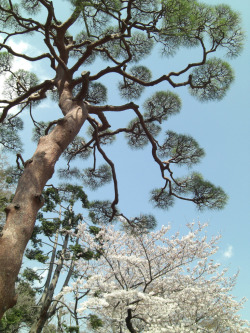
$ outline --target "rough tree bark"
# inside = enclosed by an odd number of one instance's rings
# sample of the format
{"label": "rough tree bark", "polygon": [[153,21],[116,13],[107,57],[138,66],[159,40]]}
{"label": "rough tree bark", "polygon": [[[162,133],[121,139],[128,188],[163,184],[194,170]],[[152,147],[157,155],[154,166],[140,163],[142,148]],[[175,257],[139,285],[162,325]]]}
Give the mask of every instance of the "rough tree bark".
{"label": "rough tree bark", "polygon": [[[43,204],[42,191],[46,183],[52,176],[54,172],[54,167],[61,154],[72,141],[78,133],[87,117],[87,109],[85,104],[72,101],[72,95],[64,81],[64,88],[60,87],[61,89],[60,106],[64,115],[58,122],[56,126],[51,133],[41,138],[39,142],[36,150],[32,158],[26,162],[23,174],[20,179],[17,188],[13,201],[6,209],[6,224],[2,232],[0,239],[0,304],[0,319],[5,311],[16,303],[17,298],[15,294],[15,281],[21,266],[24,251],[32,233],[37,213]],[[63,85],[60,81],[58,85]]]}

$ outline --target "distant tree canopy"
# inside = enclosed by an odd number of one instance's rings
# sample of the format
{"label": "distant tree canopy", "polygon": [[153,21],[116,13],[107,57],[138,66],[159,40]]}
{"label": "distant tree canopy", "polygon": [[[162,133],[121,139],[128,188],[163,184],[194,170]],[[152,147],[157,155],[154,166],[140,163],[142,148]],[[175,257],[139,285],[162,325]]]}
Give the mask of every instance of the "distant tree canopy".
{"label": "distant tree canopy", "polygon": [[[173,205],[175,198],[192,201],[201,209],[205,208],[220,209],[224,207],[227,197],[223,190],[206,180],[198,173],[192,173],[180,179],[175,177],[173,166],[177,164],[190,167],[198,163],[205,153],[192,137],[167,131],[163,140],[157,138],[169,117],[181,111],[181,99],[167,87],[187,87],[191,94],[200,101],[219,100],[223,98],[234,77],[232,69],[228,63],[211,55],[223,49],[228,57],[236,57],[242,49],[243,37],[239,16],[226,5],[211,6],[192,0],[165,0],[161,1],[135,0],[122,1],[116,0],[86,1],[74,0],[62,2],[69,19],[62,21],[56,9],[57,1],[39,0],[0,0],[0,71],[4,80],[4,87],[0,102],[1,112],[0,142],[4,148],[17,154],[17,166],[21,175],[12,204],[7,207],[7,219],[0,242],[0,266],[5,268],[0,272],[0,316],[16,302],[14,286],[26,245],[31,236],[37,213],[43,203],[42,190],[54,172],[54,167],[61,154],[66,160],[66,167],[60,170],[60,177],[75,178],[93,190],[112,180],[114,184],[114,199],[95,203],[92,216],[99,216],[100,220],[110,221],[116,217],[119,192],[115,165],[105,151],[105,146],[112,143],[116,135],[124,133],[129,146],[137,150],[148,144],[152,146],[152,158],[158,166],[162,179],[162,186],[151,191],[151,201],[155,207],[165,209]],[[167,67],[162,69],[162,75],[155,77],[153,61],[150,69],[143,64],[143,59],[151,54],[155,47],[164,57],[173,57],[179,50],[195,48],[201,59],[188,63],[177,71],[171,71]],[[23,146],[17,133],[23,128],[22,112],[29,113],[34,125],[34,139],[38,141],[37,149],[31,159],[24,161],[21,154]],[[40,122],[35,119],[33,109],[47,98],[57,102],[62,114],[49,123],[44,119]],[[116,105],[107,104],[107,87],[102,84],[115,79],[109,74],[115,74],[119,80],[117,87],[120,97],[128,103]],[[127,126],[111,128],[110,121],[114,112],[123,112],[133,110],[135,117]],[[12,70],[17,59],[24,59],[30,62],[33,68],[42,68],[45,74],[42,78],[24,69]],[[34,52],[26,51],[22,53],[15,49],[13,43],[26,37],[40,47]],[[161,88],[139,105],[134,103],[148,87],[158,86],[161,82]],[[82,167],[70,166],[74,159],[84,160],[91,155],[93,159],[93,165],[82,172]],[[84,129],[89,138],[82,137]]]}

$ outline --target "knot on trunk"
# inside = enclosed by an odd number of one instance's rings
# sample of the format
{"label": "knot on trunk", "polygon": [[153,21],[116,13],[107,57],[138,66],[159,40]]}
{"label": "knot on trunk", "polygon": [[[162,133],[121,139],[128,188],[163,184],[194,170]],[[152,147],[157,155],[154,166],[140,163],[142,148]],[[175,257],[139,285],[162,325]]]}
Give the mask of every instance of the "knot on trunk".
{"label": "knot on trunk", "polygon": [[40,193],[35,193],[34,196],[35,200],[37,200],[42,206],[44,203],[44,198],[42,194]]}

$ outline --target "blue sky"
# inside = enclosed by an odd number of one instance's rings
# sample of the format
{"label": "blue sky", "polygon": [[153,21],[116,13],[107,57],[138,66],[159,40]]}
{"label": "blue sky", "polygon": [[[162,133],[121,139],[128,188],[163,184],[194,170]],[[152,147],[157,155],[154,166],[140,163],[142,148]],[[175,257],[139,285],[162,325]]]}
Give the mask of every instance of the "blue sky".
{"label": "blue sky", "polygon": [[[249,300],[241,312],[244,319],[250,320],[250,216],[249,208],[250,198],[250,151],[249,147],[250,139],[249,129],[250,125],[250,41],[250,23],[249,19],[250,9],[250,0],[224,0],[223,3],[228,4],[234,9],[241,13],[246,37],[245,47],[241,55],[237,59],[229,60],[235,72],[235,80],[225,98],[219,102],[200,103],[189,95],[186,88],[181,88],[174,91],[182,98],[182,110],[180,114],[171,118],[165,125],[164,130],[173,130],[179,133],[192,135],[206,151],[206,155],[201,164],[193,168],[203,174],[204,178],[222,187],[229,196],[229,203],[223,211],[212,211],[198,212],[192,203],[177,200],[175,206],[168,211],[160,211],[153,209],[149,202],[149,190],[162,185],[158,166],[153,162],[149,146],[142,150],[130,150],[123,139],[118,139],[116,143],[106,150],[109,155],[113,160],[116,166],[118,176],[120,196],[120,209],[127,215],[132,217],[141,213],[153,213],[157,218],[159,225],[171,223],[173,232],[177,230],[185,231],[185,225],[194,220],[209,223],[208,235],[222,234],[219,251],[216,258],[225,266],[229,268],[230,275],[240,270],[237,286],[234,291],[234,295],[240,298],[246,296]],[[186,50],[180,52],[177,56],[171,59],[161,58],[156,51],[142,63],[151,67],[154,77],[174,69],[178,69],[181,63],[191,60],[198,55],[193,51]],[[111,77],[105,82],[109,90],[109,102],[117,105],[121,103],[119,96],[114,92],[115,78]],[[90,199],[98,197],[112,200],[113,191],[112,186],[107,185],[97,193],[89,192]],[[132,111],[122,114],[112,115],[113,123],[123,127],[133,116]],[[46,102],[35,111],[35,116],[39,117],[39,113],[51,117],[51,105]],[[25,150],[25,159],[29,158],[33,152],[33,145]],[[142,101],[155,90],[151,89],[142,96]],[[204,1],[211,4],[220,4],[221,0]],[[171,89],[168,85],[161,85],[158,90]],[[42,67],[37,68],[42,76],[46,76]],[[26,127],[23,137],[27,137],[30,128]],[[185,170],[178,169],[179,174],[185,174]],[[53,105],[53,109],[56,113],[55,119],[59,114]]]}

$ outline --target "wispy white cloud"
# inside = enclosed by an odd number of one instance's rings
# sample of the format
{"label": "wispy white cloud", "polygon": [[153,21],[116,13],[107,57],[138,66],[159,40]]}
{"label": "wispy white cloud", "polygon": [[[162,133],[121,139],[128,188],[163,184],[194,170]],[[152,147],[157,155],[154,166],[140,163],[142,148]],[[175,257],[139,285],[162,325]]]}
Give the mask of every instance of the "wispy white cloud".
{"label": "wispy white cloud", "polygon": [[[15,42],[12,40],[8,42],[8,44],[15,52],[27,54],[33,51],[33,46],[23,41]],[[15,58],[12,65],[12,71],[16,72],[20,69],[23,69],[29,71],[32,69],[32,63],[22,58],[15,57]],[[5,98],[4,93],[3,93],[5,89],[4,82],[9,76],[11,74],[7,73],[6,74],[2,74],[0,82],[0,98]],[[17,107],[15,107],[10,110],[10,113],[14,113],[17,111]],[[2,40],[2,38],[0,38],[0,43]]]}
{"label": "wispy white cloud", "polygon": [[[31,49],[32,47],[31,45],[23,41],[21,41],[17,43],[13,41],[11,41],[10,40],[9,45],[15,52],[20,53],[25,53]],[[12,71],[16,71],[19,69],[23,69],[28,71],[31,70],[32,66],[31,62],[21,58],[15,58],[15,62],[14,60],[13,65]]]}
{"label": "wispy white cloud", "polygon": [[224,257],[227,258],[231,258],[233,255],[233,246],[229,245],[226,250],[223,254]]}
{"label": "wispy white cloud", "polygon": [[17,43],[12,40],[9,42],[9,46],[15,51],[19,53],[22,53],[26,51],[31,48],[30,44],[27,43],[21,40],[18,42]]}

